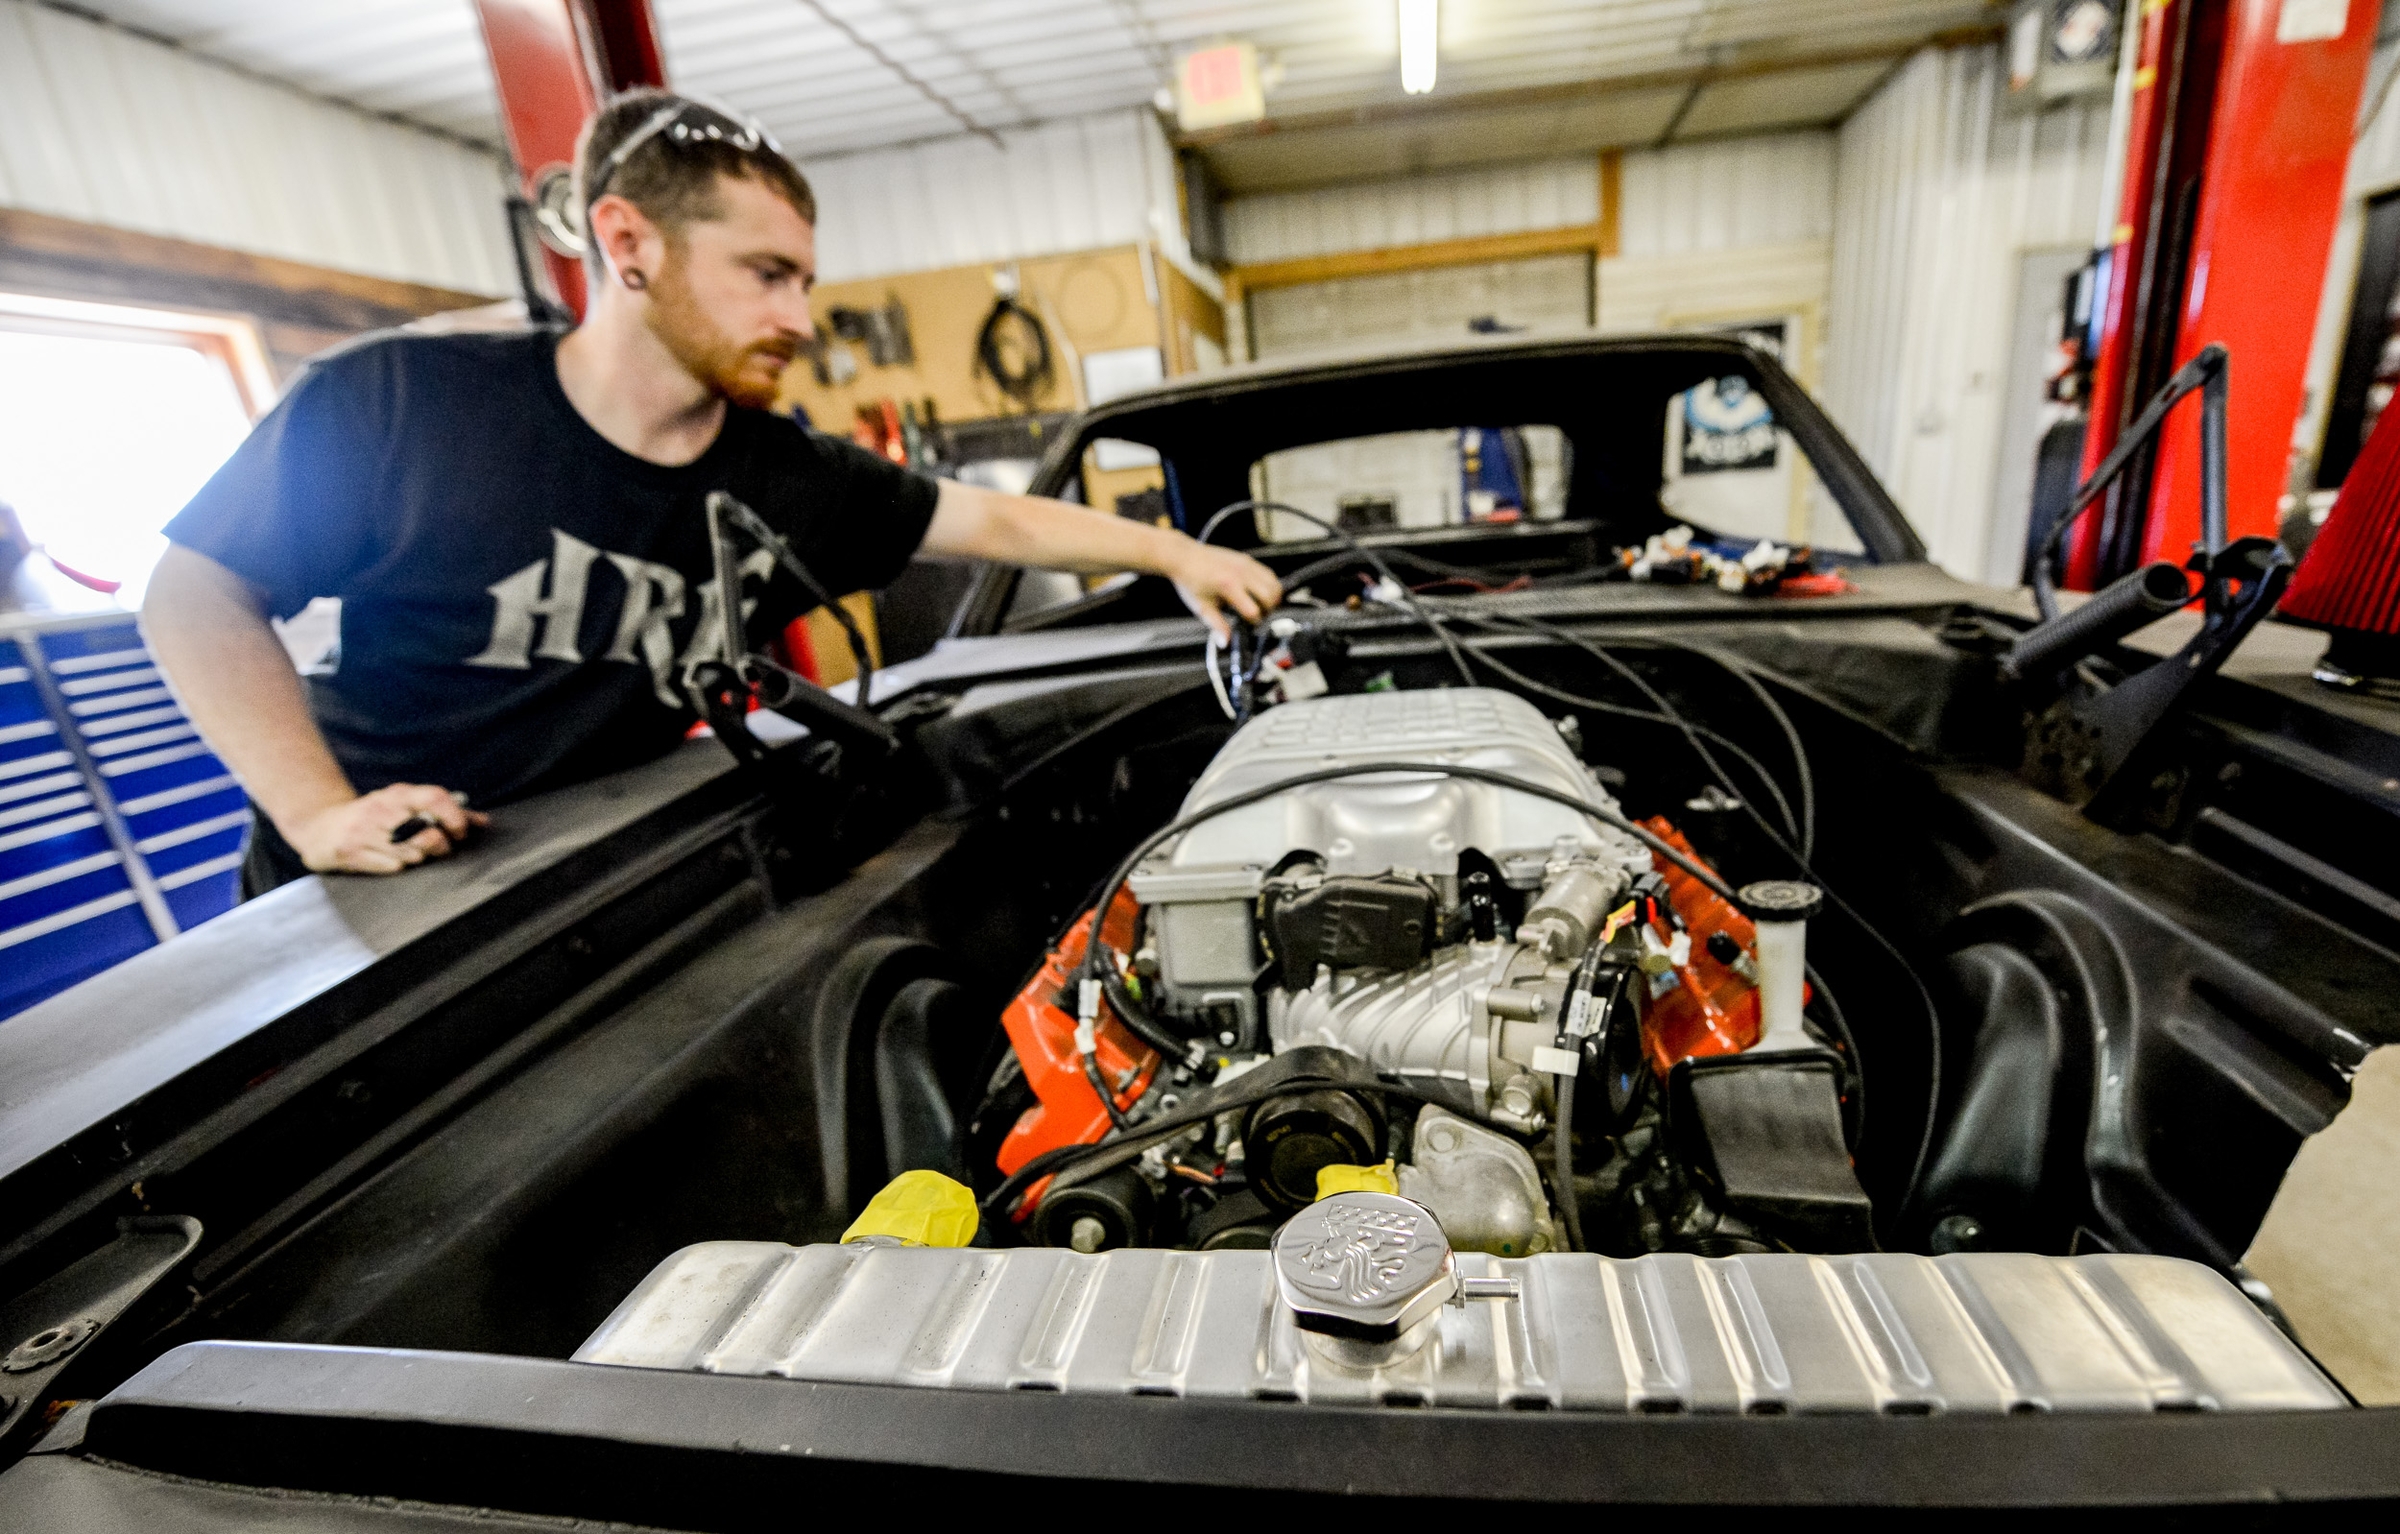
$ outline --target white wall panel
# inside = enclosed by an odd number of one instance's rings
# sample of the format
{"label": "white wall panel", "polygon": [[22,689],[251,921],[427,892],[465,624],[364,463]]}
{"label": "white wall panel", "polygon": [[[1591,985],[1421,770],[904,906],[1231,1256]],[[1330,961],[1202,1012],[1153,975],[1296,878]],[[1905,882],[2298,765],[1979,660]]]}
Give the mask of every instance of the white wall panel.
{"label": "white wall panel", "polygon": [[2394,76],[2400,73],[2400,37],[2394,37],[2394,19],[2386,18],[2369,73],[2366,98],[2361,103],[2362,116],[2372,110],[2372,118],[2361,124],[2349,164],[2347,191],[2350,197],[2364,199],[2400,185],[2400,90]]}
{"label": "white wall panel", "polygon": [[[1226,207],[1227,240],[1235,263],[1256,263],[1331,253],[1590,224],[1600,217],[1598,157],[1577,156],[1233,199]],[[1619,225],[1621,255],[1637,258],[1821,241],[1830,236],[1836,141],[1830,132],[1796,132],[1627,152],[1623,157]]]}
{"label": "white wall panel", "polygon": [[1474,320],[1488,316],[1511,328],[1535,332],[1580,331],[1588,326],[1591,283],[1589,254],[1567,253],[1412,271],[1370,274],[1262,290],[1249,297],[1251,338],[1255,360],[1279,360],[1308,354],[1401,347],[1464,338]]}
{"label": "white wall panel", "polygon": [[1800,315],[1802,333],[1792,339],[1786,365],[1802,382],[1813,385],[1821,376],[1822,328],[1832,260],[1831,243],[1823,239],[1789,244],[1763,245],[1697,253],[1613,258],[1599,264],[1599,329],[1619,333],[1656,331]]}
{"label": "white wall panel", "polygon": [[1066,119],[1002,134],[1003,148],[966,134],[892,149],[813,159],[803,165],[820,202],[819,263],[823,280],[848,280],[967,264],[994,262],[1155,240],[1182,255],[1181,223],[1176,211],[1172,157],[1154,113],[1145,108]]}
{"label": "white wall panel", "polygon": [[1839,138],[1824,394],[1826,402],[1946,567],[1968,577],[2013,579],[2015,571],[1991,568],[1990,535],[2018,257],[2026,249],[2087,244],[2093,235],[2103,179],[2108,103],[2101,101],[2022,118],[1995,115],[1998,50],[1986,48],[1922,51],[1841,127]]}
{"label": "white wall panel", "polygon": [[1619,256],[1633,259],[1821,242],[1831,236],[1837,142],[1831,132],[1812,131],[1760,135],[1631,152],[1623,156]]}
{"label": "white wall panel", "polygon": [[1595,155],[1563,158],[1232,199],[1225,207],[1225,234],[1231,260],[1239,265],[1339,252],[1390,247],[1595,223],[1599,216],[1599,163]]}
{"label": "white wall panel", "polygon": [[0,205],[383,277],[487,294],[508,294],[516,287],[501,200],[506,186],[498,159],[474,148],[257,80],[188,53],[22,0],[0,0]]}

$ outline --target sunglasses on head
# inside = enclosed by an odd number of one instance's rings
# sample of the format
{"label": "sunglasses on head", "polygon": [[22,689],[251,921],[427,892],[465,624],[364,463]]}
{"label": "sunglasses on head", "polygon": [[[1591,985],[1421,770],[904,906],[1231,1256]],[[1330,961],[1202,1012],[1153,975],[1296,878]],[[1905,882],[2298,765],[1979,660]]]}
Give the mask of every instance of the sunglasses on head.
{"label": "sunglasses on head", "polygon": [[721,143],[745,155],[763,150],[781,153],[779,143],[755,120],[739,118],[696,102],[677,100],[661,106],[604,159],[584,193],[585,208],[600,200],[623,163],[652,139],[663,137],[671,144],[686,146],[706,142]]}

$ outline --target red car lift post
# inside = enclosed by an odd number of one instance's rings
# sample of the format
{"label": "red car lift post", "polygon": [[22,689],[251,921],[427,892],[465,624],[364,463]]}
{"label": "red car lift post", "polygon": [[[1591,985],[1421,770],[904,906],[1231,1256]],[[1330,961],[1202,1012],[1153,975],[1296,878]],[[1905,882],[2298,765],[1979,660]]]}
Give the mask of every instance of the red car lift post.
{"label": "red car lift post", "polygon": [[[491,59],[510,149],[521,180],[520,191],[533,206],[541,207],[544,180],[571,173],[576,138],[587,117],[613,92],[637,86],[665,84],[663,58],[648,0],[475,0]],[[555,290],[564,303],[580,316],[585,295],[581,262],[545,245],[541,252]]]}
{"label": "red car lift post", "polygon": [[[2160,385],[2212,341],[2229,352],[2229,535],[2274,535],[2327,260],[2341,202],[2356,115],[2376,26],[2376,8],[2365,0],[2298,6],[2291,0],[2137,0],[2141,29],[2132,93],[2121,210],[2113,231],[2082,468],[2088,476]],[[2188,410],[2164,430],[2154,464],[2137,464],[2073,535],[2066,584],[2090,590],[2153,559],[2181,561],[2198,534],[2198,433]],[[2313,36],[2332,16],[2342,28],[2336,37]]]}

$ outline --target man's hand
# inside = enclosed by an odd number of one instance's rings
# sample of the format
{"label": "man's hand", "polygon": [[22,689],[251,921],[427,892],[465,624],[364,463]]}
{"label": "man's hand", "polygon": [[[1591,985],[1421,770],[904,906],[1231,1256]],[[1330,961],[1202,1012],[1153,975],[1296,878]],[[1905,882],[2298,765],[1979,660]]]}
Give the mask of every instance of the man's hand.
{"label": "man's hand", "polygon": [[[310,813],[278,828],[312,871],[392,874],[451,851],[473,826],[488,825],[488,816],[461,807],[447,790],[431,785],[393,784]],[[426,822],[425,828],[396,843],[392,834],[413,820]]]}
{"label": "man's hand", "polygon": [[[268,620],[265,596],[234,573],[195,551],[171,544],[151,576],[141,619],[153,653],[189,718],[311,870],[391,874],[446,852],[485,816],[465,810],[441,787],[399,783],[360,797],[328,749],[309,712],[298,675]],[[424,828],[395,843],[391,834],[416,817]]]}
{"label": "man's hand", "polygon": [[1176,587],[1181,598],[1221,642],[1229,637],[1225,608],[1253,623],[1260,621],[1282,600],[1282,587],[1272,570],[1247,554],[1183,539],[1165,571]]}

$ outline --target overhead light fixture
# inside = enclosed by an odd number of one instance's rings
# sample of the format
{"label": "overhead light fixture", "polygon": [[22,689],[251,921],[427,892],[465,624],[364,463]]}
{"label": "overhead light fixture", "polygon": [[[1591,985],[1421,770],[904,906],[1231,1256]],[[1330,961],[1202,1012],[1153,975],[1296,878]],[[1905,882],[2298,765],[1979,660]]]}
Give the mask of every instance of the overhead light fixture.
{"label": "overhead light fixture", "polygon": [[1404,92],[1413,95],[1431,93],[1436,81],[1439,24],[1438,0],[1397,0],[1401,63],[1401,81]]}

